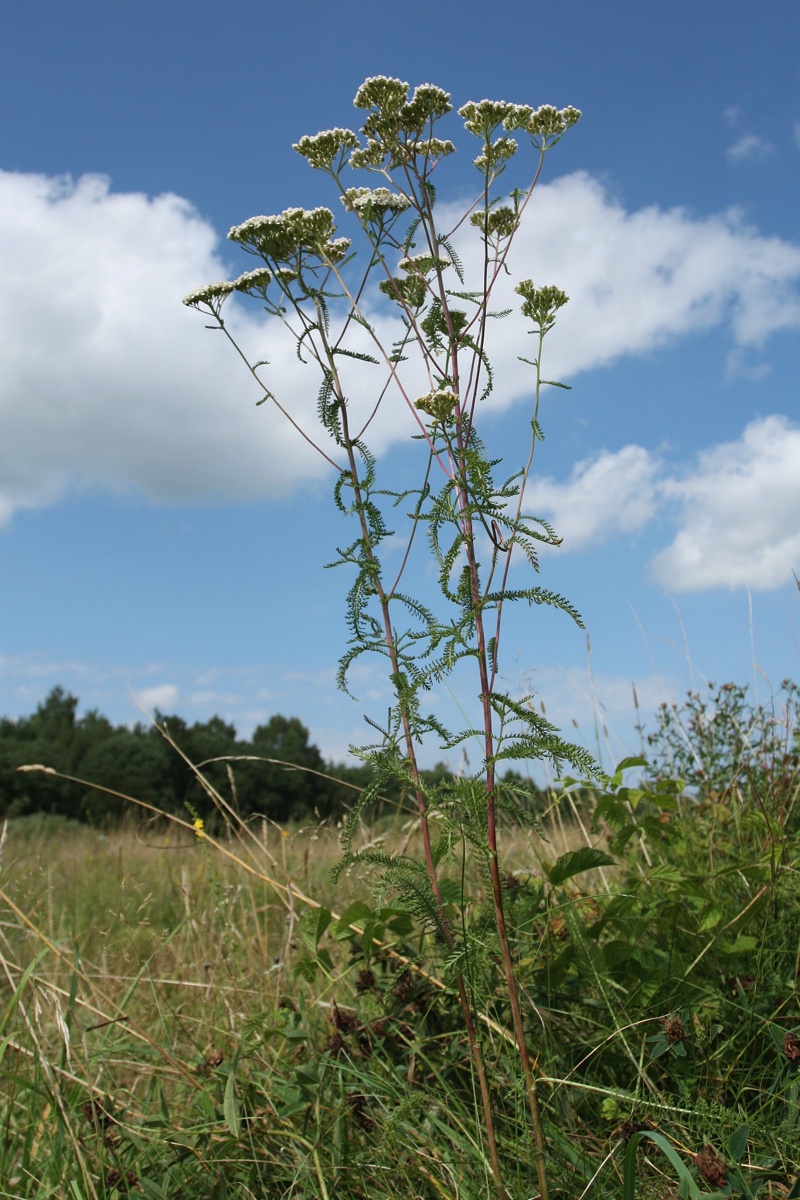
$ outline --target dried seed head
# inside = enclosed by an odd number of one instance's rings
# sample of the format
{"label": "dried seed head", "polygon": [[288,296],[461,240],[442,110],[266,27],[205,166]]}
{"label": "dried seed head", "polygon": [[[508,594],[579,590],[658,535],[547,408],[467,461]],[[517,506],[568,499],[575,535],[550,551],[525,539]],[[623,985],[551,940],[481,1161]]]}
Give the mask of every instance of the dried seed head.
{"label": "dried seed head", "polygon": [[351,1115],[355,1121],[362,1129],[367,1130],[374,1125],[374,1119],[368,1111],[368,1101],[364,1094],[360,1092],[352,1092],[347,1094],[347,1102]]}
{"label": "dried seed head", "polygon": [[359,1022],[357,1016],[353,1013],[345,1011],[334,1005],[332,1015],[332,1022],[335,1029],[343,1033],[352,1033],[359,1029]]}
{"label": "dried seed head", "polygon": [[323,1047],[323,1051],[328,1053],[335,1057],[339,1057],[346,1049],[346,1043],[343,1037],[338,1033],[333,1033],[328,1039]]}
{"label": "dried seed head", "polygon": [[686,1031],[684,1025],[679,1017],[665,1017],[660,1019],[659,1023],[663,1029],[664,1035],[668,1043],[672,1045],[685,1041],[686,1036]]}
{"label": "dried seed head", "polygon": [[110,1169],[105,1178],[105,1184],[106,1188],[113,1188],[119,1191],[126,1191],[131,1188],[138,1188],[138,1180],[134,1170],[129,1170],[124,1172],[117,1168]]}
{"label": "dried seed head", "polygon": [[800,1037],[797,1033],[789,1032],[784,1037],[782,1041],[782,1050],[785,1056],[793,1063],[800,1061]]}
{"label": "dried seed head", "polygon": [[376,988],[376,981],[373,972],[369,969],[361,969],[355,983],[356,992],[360,994],[372,990]]}
{"label": "dried seed head", "polygon": [[703,1149],[695,1157],[695,1164],[699,1172],[705,1181],[715,1186],[724,1187],[727,1182],[727,1166],[724,1160],[714,1149],[710,1144],[706,1144]]}
{"label": "dried seed head", "polygon": [[392,989],[392,997],[400,1004],[404,1004],[410,999],[414,989],[414,982],[410,971],[407,968],[400,973]]}
{"label": "dried seed head", "polygon": [[638,1120],[633,1118],[629,1118],[616,1130],[614,1136],[619,1137],[627,1144],[636,1133],[647,1131],[655,1128],[654,1124],[648,1120]]}
{"label": "dried seed head", "polygon": [[110,1126],[116,1125],[116,1120],[104,1107],[102,1103],[96,1099],[92,1099],[81,1106],[81,1111],[86,1120],[104,1130]]}

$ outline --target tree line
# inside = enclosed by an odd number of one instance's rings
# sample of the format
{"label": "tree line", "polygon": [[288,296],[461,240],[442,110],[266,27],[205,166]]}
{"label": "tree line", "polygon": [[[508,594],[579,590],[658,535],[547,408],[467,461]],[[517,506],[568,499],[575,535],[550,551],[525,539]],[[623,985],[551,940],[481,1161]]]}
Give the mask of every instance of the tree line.
{"label": "tree line", "polygon": [[[156,714],[157,725],[117,726],[95,710],[78,717],[79,698],[56,686],[29,717],[0,719],[0,818],[47,812],[100,825],[116,822],[131,812],[130,802],[109,792],[130,796],[166,813],[184,815],[195,813],[207,819],[208,800],[190,764],[202,768],[203,775],[245,819],[256,812],[278,822],[335,816],[346,809],[372,777],[370,767],[326,762],[300,719],[277,714],[255,729],[250,739],[239,738],[235,727],[217,716],[191,725],[177,715]],[[18,771],[19,766],[38,763],[83,782],[75,782],[38,771]],[[424,774],[431,784],[449,773],[442,763]],[[392,802],[402,802],[402,795],[387,797]],[[165,738],[164,729],[180,752]]]}

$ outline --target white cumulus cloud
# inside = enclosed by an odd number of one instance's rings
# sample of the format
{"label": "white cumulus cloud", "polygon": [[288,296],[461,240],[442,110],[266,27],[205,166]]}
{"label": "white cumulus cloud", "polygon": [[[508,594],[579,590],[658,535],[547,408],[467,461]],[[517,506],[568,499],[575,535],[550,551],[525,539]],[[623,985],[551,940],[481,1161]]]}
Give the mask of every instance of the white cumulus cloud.
{"label": "white cumulus cloud", "polygon": [[[68,489],[99,486],[116,491],[135,489],[157,503],[228,496],[245,499],[284,493],[317,469],[305,447],[254,405],[260,393],[198,317],[179,302],[192,285],[226,275],[216,250],[217,236],[185,200],[173,195],[113,194],[106,179],[87,176],[77,181],[0,172],[0,253],[4,279],[0,307],[0,524],[18,508],[59,501]],[[246,334],[254,322],[241,319]]]}
{"label": "white cumulus cloud", "polygon": [[577,550],[591,544],[599,544],[613,534],[635,531],[651,520],[657,511],[658,503],[656,483],[657,464],[652,454],[641,446],[629,445],[616,452],[606,452],[576,464],[567,482],[559,483],[549,478],[535,479],[526,490],[527,508],[549,518],[559,536],[563,538],[563,551]]}
{"label": "white cumulus cloud", "polygon": [[[215,230],[181,197],[114,193],[104,178],[67,179],[0,171],[0,253],[4,279],[0,307],[0,525],[21,508],[57,503],[70,489],[136,490],[157,504],[196,500],[248,500],[283,495],[330,470],[268,405],[256,408],[259,391],[220,333],[209,334],[200,315],[181,306],[180,297],[191,288],[232,274]],[[800,327],[800,246],[761,234],[732,213],[699,219],[680,209],[628,211],[589,175],[578,172],[541,187],[528,209],[514,257],[538,283],[554,282],[572,297],[549,341],[547,373],[557,378],[611,363],[622,356],[640,354],[668,341],[724,323],[736,347],[758,346],[776,330]],[[278,338],[255,308],[246,309],[232,301],[229,320],[254,358],[270,358],[266,378],[293,411],[313,417],[320,378],[300,363],[288,338]],[[527,346],[523,321],[516,316],[490,330],[499,388],[492,402],[502,406],[529,394],[530,372],[516,357]],[[392,403],[374,428],[378,451],[411,429],[407,407]],[[357,409],[377,393],[369,368],[347,360],[356,373],[351,393]],[[387,305],[373,297],[369,315],[389,344],[399,328]],[[474,285],[478,258],[477,232],[465,226],[457,239]],[[501,281],[495,306],[518,305],[513,278]],[[600,461],[580,469],[583,486],[590,489],[603,471]],[[235,273],[252,264],[227,247]],[[368,349],[366,331],[357,326],[353,349]],[[411,397],[426,389],[412,373],[408,381]],[[631,457],[617,466],[634,473],[637,465]]]}
{"label": "white cumulus cloud", "polygon": [[[538,188],[515,244],[513,259],[538,284],[556,284],[571,297],[546,344],[547,373],[558,379],[610,364],[626,355],[640,355],[686,335],[701,334],[719,325],[726,326],[736,347],[758,347],[777,330],[800,329],[800,246],[776,237],[765,237],[733,211],[700,219],[679,208],[666,211],[654,206],[629,213],[597,180],[580,171]],[[523,395],[530,384],[530,370],[517,362],[520,342],[525,343],[523,320],[512,318],[491,331],[495,342],[495,364],[503,363],[497,378],[506,377],[506,401]],[[498,306],[519,306],[513,292],[518,276],[504,282],[497,296]],[[477,278],[477,248],[460,250]]]}
{"label": "white cumulus cloud", "polygon": [[684,592],[717,588],[749,587],[754,590],[769,590],[791,582],[792,570],[800,570],[800,428],[781,416],[775,415],[749,423],[738,440],[722,443],[701,453],[688,475],[661,482],[662,495],[679,503],[678,531],[671,545],[655,557],[652,565],[654,578],[671,592]]}

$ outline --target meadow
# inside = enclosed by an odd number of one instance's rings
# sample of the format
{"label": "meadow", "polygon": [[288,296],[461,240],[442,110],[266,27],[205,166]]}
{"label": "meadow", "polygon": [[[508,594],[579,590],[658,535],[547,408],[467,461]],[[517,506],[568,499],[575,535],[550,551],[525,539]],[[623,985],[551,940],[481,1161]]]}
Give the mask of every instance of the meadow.
{"label": "meadow", "polygon": [[[358,827],[353,848],[361,852],[334,884],[331,873],[341,854],[336,820],[281,826],[260,817],[237,821],[234,798],[209,789],[206,817],[130,818],[104,831],[59,818],[31,816],[8,821],[0,870],[0,1086],[2,1097],[1,1197],[322,1197],[478,1198],[492,1193],[475,1078],[452,981],[455,968],[430,928],[388,888],[372,857],[415,858],[420,823],[410,809]],[[510,818],[500,828],[506,908],[543,1113],[552,1195],[565,1197],[798,1196],[800,899],[797,746],[787,709],[748,707],[743,690],[730,687],[663,713],[638,785],[594,792],[573,783],[552,791],[533,828]],[[508,1194],[521,1199],[536,1194],[533,1152],[500,967],[490,959],[471,995],[490,1076]],[[487,901],[485,872],[456,844],[442,856],[443,892],[451,917],[477,926]]]}

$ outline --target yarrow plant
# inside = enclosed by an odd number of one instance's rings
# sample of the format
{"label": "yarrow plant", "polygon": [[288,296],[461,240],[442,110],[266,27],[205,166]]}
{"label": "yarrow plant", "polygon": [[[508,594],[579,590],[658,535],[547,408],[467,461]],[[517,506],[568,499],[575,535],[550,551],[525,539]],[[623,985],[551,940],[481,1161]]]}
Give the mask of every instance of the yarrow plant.
{"label": "yarrow plant", "polygon": [[[244,359],[222,314],[233,293],[252,296],[293,334],[300,359],[315,366],[321,380],[315,414],[301,398],[278,396],[265,363],[248,364],[264,395],[333,468],[333,502],[356,525],[355,535],[336,560],[354,573],[347,603],[348,642],[338,680],[346,691],[350,666],[364,654],[382,657],[394,695],[379,741],[355,750],[374,773],[344,829],[343,867],[365,859],[381,870],[407,909],[443,950],[447,981],[458,997],[480,1095],[486,1143],[497,1196],[506,1194],[495,1130],[497,1099],[487,1068],[480,1022],[481,980],[501,965],[532,1135],[539,1194],[548,1200],[547,1151],[531,1055],[535,1024],[522,1013],[518,973],[507,929],[498,817],[506,811],[530,821],[527,804],[500,772],[508,764],[544,759],[589,775],[595,767],[586,751],[563,740],[526,697],[512,696],[500,686],[503,616],[509,604],[552,605],[581,620],[563,597],[532,583],[510,587],[511,562],[522,555],[524,569],[537,573],[539,547],[560,541],[548,523],[526,512],[525,495],[540,431],[543,344],[568,296],[557,288],[522,280],[515,288],[534,339],[528,442],[524,465],[498,482],[498,462],[479,435],[481,405],[495,384],[489,348],[493,294],[508,268],[512,246],[547,153],[580,117],[579,110],[481,100],[458,109],[467,132],[477,139],[477,195],[458,221],[440,224],[435,176],[456,147],[438,128],[452,111],[450,94],[431,84],[420,85],[410,97],[407,83],[377,75],[360,86],[353,104],[366,114],[359,133],[340,127],[300,138],[293,149],[330,178],[353,237],[340,236],[330,208],[290,208],[277,215],[254,217],[232,228],[228,236],[259,262],[235,280],[196,289],[183,299],[226,333]],[[424,849],[422,861],[352,850],[351,833],[362,811],[398,780],[415,798]],[[367,440],[376,411],[397,401],[407,407],[409,436],[419,450],[418,475],[402,493],[379,486],[378,462]],[[485,875],[492,908],[468,921],[465,907],[442,873],[458,844],[471,847]],[[481,744],[481,762],[473,772],[430,787],[419,774],[419,748],[433,739],[447,752],[476,737]],[[422,705],[431,686],[464,669],[472,670],[470,727],[452,731]],[[416,535],[422,528],[437,569],[441,603],[436,611],[402,588]],[[373,371],[373,415],[365,422],[356,419],[346,372],[355,359]],[[384,545],[401,504],[409,508],[402,568],[389,573]],[[400,336],[387,346],[369,316],[383,295],[400,321]],[[468,281],[456,247],[471,237],[480,245],[480,276]],[[501,179],[517,155],[525,159],[525,185],[503,193]],[[427,383],[421,395],[411,382],[420,373]],[[352,185],[353,171],[365,173],[369,183]]]}

